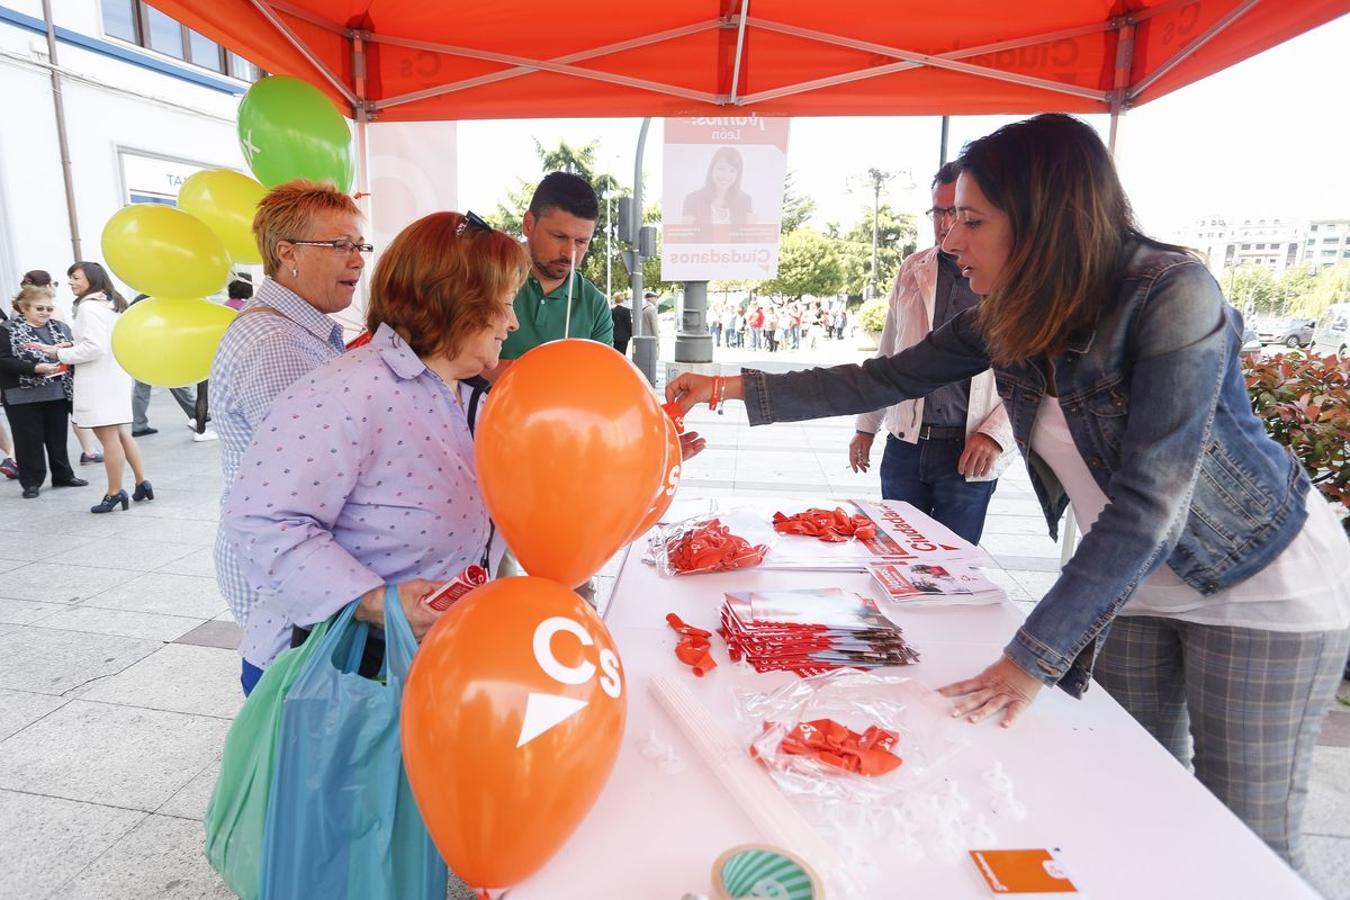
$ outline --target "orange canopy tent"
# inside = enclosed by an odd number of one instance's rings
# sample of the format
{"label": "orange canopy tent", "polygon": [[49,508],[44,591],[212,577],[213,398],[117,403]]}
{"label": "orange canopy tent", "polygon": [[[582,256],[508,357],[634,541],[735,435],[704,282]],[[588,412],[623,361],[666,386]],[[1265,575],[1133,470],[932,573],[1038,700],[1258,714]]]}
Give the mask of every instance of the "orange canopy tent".
{"label": "orange canopy tent", "polygon": [[600,116],[951,114],[1066,112],[1115,114],[1184,86],[1350,11],[1348,0],[798,0],[676,0],[656,4],[629,0],[414,0],[149,0],[152,4],[273,73],[296,75],[321,86],[360,123],[377,118],[383,121]]}

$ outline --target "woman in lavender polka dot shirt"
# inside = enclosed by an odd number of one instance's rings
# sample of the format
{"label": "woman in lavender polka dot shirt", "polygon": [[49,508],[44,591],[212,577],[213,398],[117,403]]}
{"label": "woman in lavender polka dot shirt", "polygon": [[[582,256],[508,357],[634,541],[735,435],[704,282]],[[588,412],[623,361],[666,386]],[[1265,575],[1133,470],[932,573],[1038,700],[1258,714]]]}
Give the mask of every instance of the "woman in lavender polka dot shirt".
{"label": "woman in lavender polka dot shirt", "polygon": [[262,595],[247,624],[241,649],[247,663],[262,670],[290,643],[293,626],[304,628],[326,619],[358,597],[357,618],[382,623],[385,584],[394,584],[419,641],[438,615],[417,600],[428,590],[472,564],[486,561],[492,571],[500,555],[476,478],[470,416],[487,386],[479,373],[496,365],[503,339],[517,327],[512,301],[528,269],[528,255],[514,239],[473,217],[447,212],[426,216],[401,231],[381,257],[371,285],[367,326],[373,340],[313,371],[274,403],[242,461],[221,521],[238,550],[244,573]]}

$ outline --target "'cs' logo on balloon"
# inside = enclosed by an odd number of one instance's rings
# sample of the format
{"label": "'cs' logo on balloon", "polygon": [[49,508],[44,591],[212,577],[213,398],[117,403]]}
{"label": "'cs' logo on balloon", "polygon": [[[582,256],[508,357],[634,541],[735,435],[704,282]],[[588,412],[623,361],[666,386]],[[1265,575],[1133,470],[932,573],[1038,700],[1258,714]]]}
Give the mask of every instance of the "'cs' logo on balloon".
{"label": "'cs' logo on balloon", "polygon": [[[553,638],[563,633],[575,636],[583,648],[593,647],[596,643],[588,630],[574,619],[564,616],[553,616],[540,622],[533,633],[532,648],[536,662],[546,675],[563,685],[575,686],[584,684],[597,676],[597,664],[587,659],[573,665],[568,665],[559,660],[553,649]],[[549,729],[578,713],[588,705],[590,701],[557,695],[532,692],[527,695],[525,712],[516,746],[520,748]],[[598,655],[599,686],[606,695],[615,700],[621,697],[623,687],[618,657],[609,647],[602,647]]]}

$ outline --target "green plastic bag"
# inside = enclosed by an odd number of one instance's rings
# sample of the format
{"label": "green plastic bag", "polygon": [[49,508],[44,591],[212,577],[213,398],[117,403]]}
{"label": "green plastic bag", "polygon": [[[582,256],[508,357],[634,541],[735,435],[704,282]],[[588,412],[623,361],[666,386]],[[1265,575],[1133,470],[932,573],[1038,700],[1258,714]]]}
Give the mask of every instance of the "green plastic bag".
{"label": "green plastic bag", "polygon": [[260,894],[265,819],[274,771],[276,750],[284,699],[309,659],[323,643],[331,620],[316,625],[303,645],[283,651],[262,675],[231,726],[226,739],[221,769],[205,817],[206,853],[209,862],[241,900],[257,900]]}

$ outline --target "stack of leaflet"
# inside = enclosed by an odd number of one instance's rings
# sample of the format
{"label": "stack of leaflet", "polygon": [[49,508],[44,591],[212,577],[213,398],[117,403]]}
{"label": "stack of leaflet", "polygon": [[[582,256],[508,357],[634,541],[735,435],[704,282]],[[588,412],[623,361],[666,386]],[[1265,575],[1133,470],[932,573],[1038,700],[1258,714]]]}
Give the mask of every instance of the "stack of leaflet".
{"label": "stack of leaflet", "polygon": [[844,667],[867,669],[916,663],[920,655],[906,642],[901,629],[879,612],[874,600],[835,588],[754,591],[727,593],[721,612],[721,631],[733,660],[745,660],[758,671],[792,671],[804,677]]}
{"label": "stack of leaflet", "polygon": [[867,569],[888,601],[903,607],[967,605],[981,605],[1001,602],[1005,595],[1003,591],[974,567],[958,564],[939,565],[930,563],[875,562],[867,564]]}

